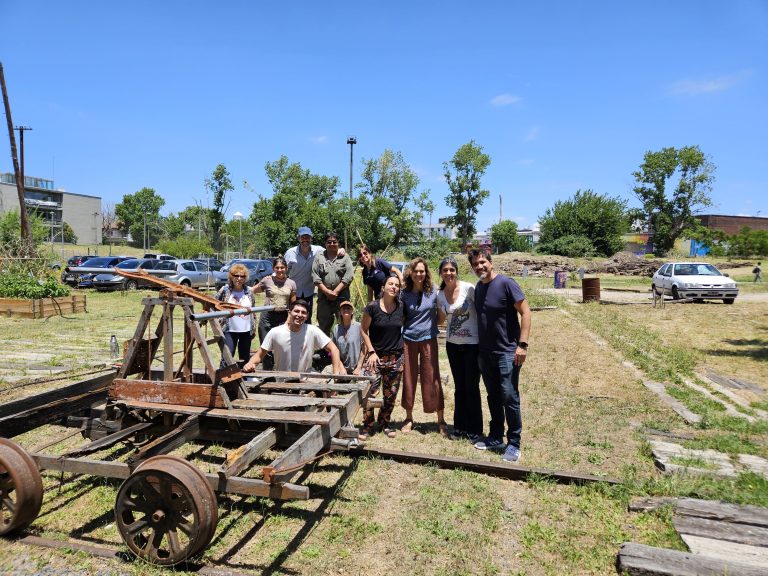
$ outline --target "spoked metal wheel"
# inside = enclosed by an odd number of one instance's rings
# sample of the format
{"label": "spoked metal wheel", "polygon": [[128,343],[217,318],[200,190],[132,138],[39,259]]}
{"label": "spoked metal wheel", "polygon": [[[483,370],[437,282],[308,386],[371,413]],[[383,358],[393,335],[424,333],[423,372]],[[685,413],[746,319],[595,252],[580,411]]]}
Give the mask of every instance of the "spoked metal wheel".
{"label": "spoked metal wheel", "polygon": [[172,566],[193,557],[204,549],[213,537],[218,519],[216,495],[204,475],[193,465],[179,457],[162,455],[151,458],[141,464],[122,485],[117,496],[115,510],[116,522],[122,538],[131,551],[139,557],[153,564]]}
{"label": "spoked metal wheel", "polygon": [[35,462],[27,452],[17,444],[5,438],[0,438],[0,535],[8,534],[25,528],[34,521],[38,514],[43,500],[43,486],[40,474]]}

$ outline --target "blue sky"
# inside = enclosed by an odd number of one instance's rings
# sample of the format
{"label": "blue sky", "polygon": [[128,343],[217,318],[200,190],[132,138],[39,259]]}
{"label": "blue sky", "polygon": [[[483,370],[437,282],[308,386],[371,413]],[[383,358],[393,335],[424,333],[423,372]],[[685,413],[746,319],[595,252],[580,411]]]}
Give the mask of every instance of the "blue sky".
{"label": "blue sky", "polygon": [[[356,135],[354,174],[358,181],[362,158],[378,157],[386,148],[401,151],[438,207],[432,219],[449,214],[442,164],[472,138],[493,158],[482,184],[492,192],[477,220],[480,231],[498,221],[501,197],[503,217],[529,228],[546,209],[583,188],[626,199],[634,206],[633,175],[647,150],[698,144],[717,166],[711,213],[768,216],[768,111],[768,2],[757,0],[470,2],[365,1],[315,2],[154,1],[112,2],[0,0],[0,50],[15,123],[33,127],[25,136],[26,174],[54,179],[57,187],[116,203],[126,194],[150,186],[166,199],[164,215],[207,200],[203,180],[221,162],[227,166],[236,185],[228,211],[249,214],[258,194],[271,194],[263,166],[283,154],[316,173],[340,176],[340,192],[349,192],[349,135]],[[12,171],[8,138],[0,137],[0,171]]]}

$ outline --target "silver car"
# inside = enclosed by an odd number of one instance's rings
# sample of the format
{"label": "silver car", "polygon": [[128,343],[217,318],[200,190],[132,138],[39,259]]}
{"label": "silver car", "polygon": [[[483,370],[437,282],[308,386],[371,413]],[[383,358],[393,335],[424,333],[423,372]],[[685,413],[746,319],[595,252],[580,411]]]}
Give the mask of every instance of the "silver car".
{"label": "silver car", "polygon": [[733,304],[739,292],[736,282],[722,273],[714,265],[698,262],[676,262],[663,265],[653,276],[652,289],[659,296],[666,294],[671,295],[674,299],[689,298],[699,301],[706,299],[722,299],[725,304]]}
{"label": "silver car", "polygon": [[215,286],[215,279],[207,264],[193,260],[179,259],[175,260],[161,260],[156,267],[148,272],[152,274],[175,283],[190,287],[202,288]]}

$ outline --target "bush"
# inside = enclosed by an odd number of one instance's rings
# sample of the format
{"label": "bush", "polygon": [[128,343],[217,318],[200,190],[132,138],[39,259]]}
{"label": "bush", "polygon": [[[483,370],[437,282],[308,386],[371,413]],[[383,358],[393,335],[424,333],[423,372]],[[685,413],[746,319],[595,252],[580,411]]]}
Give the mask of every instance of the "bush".
{"label": "bush", "polygon": [[432,262],[439,261],[450,253],[455,252],[460,252],[460,245],[458,240],[452,240],[442,237],[438,237],[431,240],[418,244],[410,245],[402,247],[402,252],[408,260],[418,257],[421,257],[428,261]]}
{"label": "bush", "polygon": [[540,252],[547,254],[559,255],[573,258],[594,256],[596,252],[595,248],[590,239],[585,236],[575,235],[567,235],[558,238],[548,243],[541,243],[538,248]]}
{"label": "bush", "polygon": [[30,299],[67,296],[70,292],[68,287],[60,283],[55,277],[51,276],[43,280],[38,280],[29,274],[17,273],[5,273],[0,278],[0,297]]}
{"label": "bush", "polygon": [[156,244],[155,250],[162,253],[167,253],[179,258],[195,258],[200,254],[211,254],[214,252],[209,243],[205,240],[187,237],[181,237],[175,240],[163,240]]}

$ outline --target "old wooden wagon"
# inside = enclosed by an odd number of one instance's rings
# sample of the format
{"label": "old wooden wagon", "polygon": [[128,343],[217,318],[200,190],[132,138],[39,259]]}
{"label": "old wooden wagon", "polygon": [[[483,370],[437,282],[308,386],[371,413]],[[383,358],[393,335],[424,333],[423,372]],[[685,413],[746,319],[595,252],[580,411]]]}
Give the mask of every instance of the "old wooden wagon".
{"label": "old wooden wagon", "polygon": [[[156,279],[163,288],[157,297],[146,297],[134,336],[126,342],[123,361],[112,371],[84,381],[0,406],[0,520],[0,536],[24,529],[36,519],[43,500],[43,484],[39,469],[123,479],[114,506],[116,525],[125,544],[137,556],[155,564],[173,566],[202,552],[213,538],[218,518],[217,492],[283,499],[309,499],[309,487],[290,482],[305,465],[330,449],[345,449],[357,445],[357,431],[352,425],[356,411],[368,401],[370,378],[309,373],[262,372],[243,375],[225,345],[217,317],[242,312],[191,289]],[[85,442],[62,453],[30,452],[10,439],[47,424],[66,425],[82,432]],[[187,443],[214,443],[229,448],[213,470],[204,471],[179,454]],[[93,457],[117,446],[128,447],[118,459]],[[212,343],[221,351],[222,363],[210,352]],[[194,303],[202,304],[205,311],[195,314]]]}

